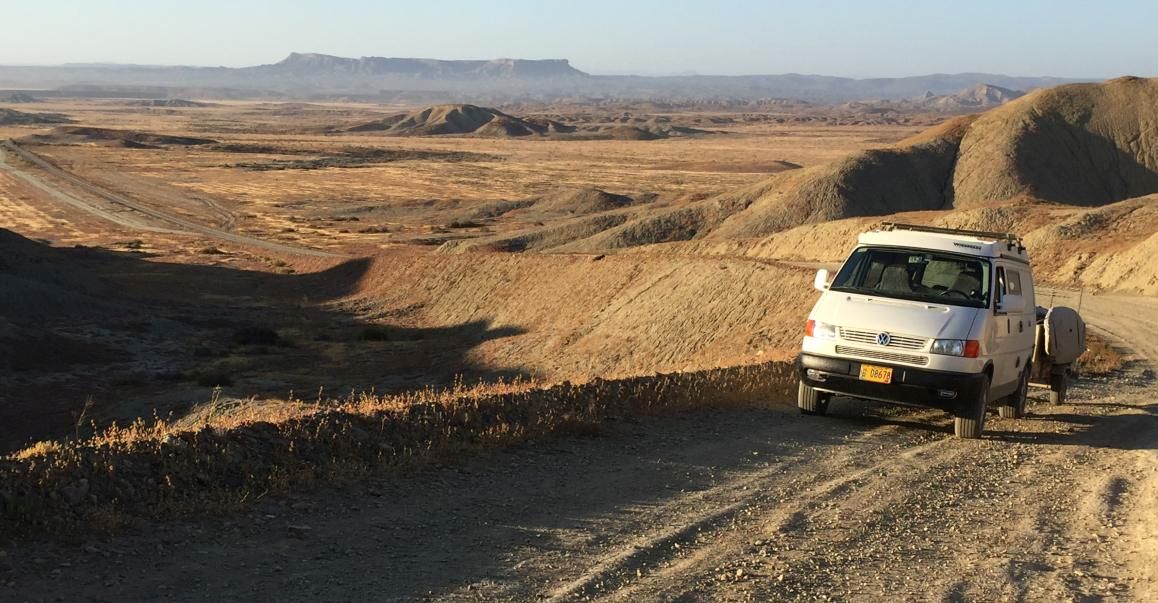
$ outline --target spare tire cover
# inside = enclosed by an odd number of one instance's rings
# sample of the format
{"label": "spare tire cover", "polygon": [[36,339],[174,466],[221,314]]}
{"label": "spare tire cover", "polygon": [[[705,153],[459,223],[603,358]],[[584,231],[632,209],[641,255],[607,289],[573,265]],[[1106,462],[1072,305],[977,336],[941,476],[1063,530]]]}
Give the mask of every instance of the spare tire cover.
{"label": "spare tire cover", "polygon": [[1068,307],[1060,306],[1049,309],[1045,321],[1045,350],[1055,364],[1067,364],[1076,360],[1085,350],[1085,325],[1077,311]]}

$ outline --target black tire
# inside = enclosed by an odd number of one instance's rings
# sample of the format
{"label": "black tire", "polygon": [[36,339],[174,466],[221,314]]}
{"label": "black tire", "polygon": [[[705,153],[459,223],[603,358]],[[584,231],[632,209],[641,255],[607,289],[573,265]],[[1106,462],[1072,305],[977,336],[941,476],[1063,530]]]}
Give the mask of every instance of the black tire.
{"label": "black tire", "polygon": [[798,388],[798,407],[803,415],[817,415],[821,416],[827,413],[830,394],[820,392],[800,380]]}
{"label": "black tire", "polygon": [[1029,367],[1027,367],[1020,379],[1018,390],[1003,400],[1003,404],[998,407],[998,413],[1001,418],[1008,418],[1019,419],[1025,416],[1026,403],[1028,395],[1029,379]]}
{"label": "black tire", "polygon": [[957,437],[963,439],[975,439],[980,438],[983,432],[986,415],[990,380],[987,376],[982,380],[980,390],[973,400],[963,404],[954,415],[954,432]]}
{"label": "black tire", "polygon": [[1051,375],[1050,382],[1050,393],[1049,398],[1051,404],[1056,405],[1064,404],[1066,400],[1068,391],[1068,378],[1065,372]]}

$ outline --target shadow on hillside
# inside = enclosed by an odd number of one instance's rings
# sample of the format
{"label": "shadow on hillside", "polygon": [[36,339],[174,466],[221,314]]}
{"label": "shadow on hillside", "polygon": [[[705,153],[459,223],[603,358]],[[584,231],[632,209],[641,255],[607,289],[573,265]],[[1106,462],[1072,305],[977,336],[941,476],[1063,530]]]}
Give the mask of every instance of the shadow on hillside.
{"label": "shadow on hillside", "polygon": [[87,248],[55,249],[0,230],[0,400],[0,452],[31,441],[87,431],[89,420],[125,422],[182,412],[212,396],[243,398],[251,396],[285,396],[290,392],[330,392],[337,394],[372,390],[379,393],[452,385],[458,377],[467,382],[528,377],[520,367],[485,367],[468,358],[470,350],[486,341],[521,334],[519,328],[494,328],[485,320],[432,328],[365,320],[354,306],[341,300],[354,293],[371,264],[369,258],[351,259],[316,273],[282,274],[244,270],[218,265],[192,265],[147,261],[142,255]]}
{"label": "shadow on hillside", "polygon": [[1084,206],[1098,206],[1158,192],[1158,173],[1139,162],[1136,156],[1123,152],[1109,139],[1072,124],[1056,113],[1047,113],[1041,116],[1028,145],[1016,155],[1017,172],[1028,186],[1033,196],[1065,204]]}

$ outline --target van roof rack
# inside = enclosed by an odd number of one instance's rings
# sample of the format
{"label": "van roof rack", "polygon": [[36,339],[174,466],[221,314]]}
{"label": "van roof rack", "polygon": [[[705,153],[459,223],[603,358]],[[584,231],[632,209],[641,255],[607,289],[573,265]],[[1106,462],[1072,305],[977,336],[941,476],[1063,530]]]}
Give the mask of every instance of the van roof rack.
{"label": "van roof rack", "polygon": [[971,236],[983,238],[989,238],[1006,242],[1010,249],[1018,248],[1020,252],[1024,252],[1025,248],[1017,234],[997,232],[948,228],[888,222],[882,223],[882,229],[888,231],[897,230]]}

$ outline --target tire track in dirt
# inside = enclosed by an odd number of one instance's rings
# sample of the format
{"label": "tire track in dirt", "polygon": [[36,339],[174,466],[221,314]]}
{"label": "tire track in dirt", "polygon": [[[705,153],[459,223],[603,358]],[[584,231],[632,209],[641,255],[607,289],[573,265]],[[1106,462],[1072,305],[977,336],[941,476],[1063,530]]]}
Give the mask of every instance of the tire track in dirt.
{"label": "tire track in dirt", "polygon": [[[741,516],[768,503],[767,493],[787,474],[799,478],[799,472],[786,469],[783,463],[776,463],[756,473],[731,482],[728,493],[740,492],[736,500],[728,502],[717,501],[722,492],[711,490],[697,493],[652,511],[650,518],[642,524],[675,525],[644,536],[591,562],[591,569],[549,594],[545,601],[563,601],[577,597],[588,597],[617,583],[624,585],[657,565],[671,563],[674,557],[682,557],[681,569],[687,561],[703,557],[705,548],[710,548],[720,543],[699,543],[708,533],[724,530],[740,521]],[[812,495],[837,499],[848,494],[871,473],[880,469],[882,463],[878,462],[844,475],[829,475],[829,480],[806,488]],[[861,443],[870,442],[895,430],[894,426],[883,426],[866,434]],[[852,463],[855,454],[850,446],[834,464]],[[920,442],[901,456],[938,444],[943,440]],[[809,457],[817,451],[801,452],[798,457]],[[820,476],[810,474],[807,481],[813,481]],[[794,515],[783,520],[788,524]],[[632,595],[630,589],[623,594]]]}
{"label": "tire track in dirt", "polygon": [[[45,193],[55,201],[63,203],[126,227],[155,232],[198,234],[221,240],[275,252],[299,256],[333,258],[341,256],[334,253],[264,240],[211,227],[124,197],[100,187],[62,169],[39,156],[21,147],[11,140],[0,143],[0,169],[5,169],[31,186]],[[4,153],[9,153],[90,196],[100,199],[106,207],[62,189],[28,170],[23,169],[6,160]],[[108,204],[128,210],[124,212],[111,211]]]}
{"label": "tire track in dirt", "polygon": [[124,206],[118,211],[109,207],[102,207],[94,203],[82,200],[55,187],[47,182],[21,170],[6,160],[4,146],[0,144],[0,170],[5,170],[16,180],[22,182],[34,191],[38,191],[56,202],[80,211],[85,212],[112,223],[132,229],[152,232],[173,234],[183,232],[170,228],[160,227],[142,215]]}
{"label": "tire track in dirt", "polygon": [[[887,592],[898,600],[959,599],[991,600],[1128,598],[1154,592],[1156,549],[1153,503],[1131,493],[1153,492],[1158,463],[1153,451],[1158,445],[1153,383],[1143,377],[1141,392],[1086,384],[1074,404],[1061,407],[1037,406],[1033,421],[993,420],[994,434],[975,447],[960,442],[936,449],[923,467],[903,467],[886,456],[870,467],[883,470],[880,479],[838,478],[797,498],[789,497],[765,510],[757,499],[702,516],[710,522],[691,526],[717,528],[717,535],[689,555],[633,556],[667,566],[630,576],[631,565],[598,564],[580,580],[551,593],[551,600],[605,599],[610,600],[781,600],[874,599]],[[1094,329],[1105,330],[1104,325],[1145,336],[1155,325],[1123,309],[1153,302],[1118,296],[1097,296],[1083,308]],[[769,542],[789,542],[773,552],[790,563],[769,574],[764,563]],[[810,464],[813,479],[822,480],[834,473],[827,461],[820,467]],[[927,445],[896,455],[898,459],[925,453]],[[1077,444],[1065,444],[1066,435],[1085,432]],[[875,554],[882,542],[897,547],[883,555]],[[775,481],[753,478],[761,487],[775,487]],[[1136,353],[1145,360],[1149,340]],[[1092,417],[1081,411],[1085,404],[1093,404]],[[1097,408],[1110,399],[1110,412]],[[845,487],[861,491],[847,496]]]}
{"label": "tire track in dirt", "polygon": [[[785,575],[783,568],[769,563],[772,554],[783,558],[797,554],[793,541],[811,533],[821,518],[862,504],[866,491],[879,491],[881,484],[880,476],[887,473],[886,468],[900,459],[913,476],[924,475],[929,469],[922,456],[931,450],[939,448],[950,440],[942,435],[934,438],[907,442],[900,448],[878,444],[875,451],[854,446],[828,457],[821,468],[805,459],[818,458],[823,451],[812,450],[802,454],[802,464],[788,475],[773,476],[754,487],[760,493],[742,514],[737,515],[731,525],[721,526],[717,533],[701,538],[705,543],[612,595],[608,599],[628,601],[678,598],[684,596],[709,596],[717,582],[724,584]],[[885,425],[870,431],[864,443],[898,437],[897,425]],[[681,577],[690,575],[701,577],[689,593]]]}

